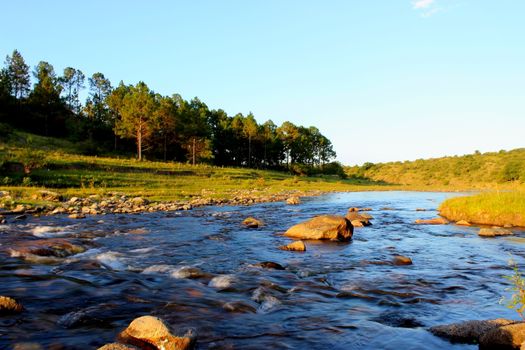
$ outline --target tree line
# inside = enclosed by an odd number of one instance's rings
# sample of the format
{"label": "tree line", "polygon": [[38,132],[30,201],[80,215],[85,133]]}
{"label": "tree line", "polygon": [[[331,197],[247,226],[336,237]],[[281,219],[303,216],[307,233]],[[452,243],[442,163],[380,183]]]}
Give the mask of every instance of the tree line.
{"label": "tree line", "polygon": [[[0,114],[1,122],[23,130],[42,135],[66,138],[76,142],[86,154],[130,153],[135,151],[137,159],[142,160],[146,154],[149,159],[197,163],[204,162],[220,166],[235,166],[277,169],[292,169],[299,173],[325,170],[329,172],[335,167],[337,172],[340,167],[338,163],[330,162],[336,155],[331,142],[314,126],[307,127],[299,126],[287,121],[278,126],[269,120],[259,124],[252,113],[230,116],[222,109],[211,109],[197,97],[187,101],[178,94],[166,96],[156,93],[143,82],[132,85],[121,82],[115,87],[100,71],[87,78],[78,68],[66,67],[60,76],[49,62],[42,61],[37,64],[30,78],[30,69],[19,52],[15,49],[11,55],[6,57],[4,66],[0,73]],[[80,98],[81,91],[88,89],[87,98],[83,103]]]}

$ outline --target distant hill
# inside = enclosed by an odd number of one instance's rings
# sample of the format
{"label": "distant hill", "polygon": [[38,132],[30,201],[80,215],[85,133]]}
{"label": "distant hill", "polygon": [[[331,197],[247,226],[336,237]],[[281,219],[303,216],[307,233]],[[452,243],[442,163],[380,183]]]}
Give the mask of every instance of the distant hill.
{"label": "distant hill", "polygon": [[482,154],[478,153],[461,156],[454,156],[422,160],[400,162],[378,163],[366,163],[361,166],[345,167],[346,172],[350,178],[359,178],[385,182],[390,184],[463,188],[467,187],[474,188],[481,188],[501,184],[525,184],[525,147],[508,151],[491,152]]}

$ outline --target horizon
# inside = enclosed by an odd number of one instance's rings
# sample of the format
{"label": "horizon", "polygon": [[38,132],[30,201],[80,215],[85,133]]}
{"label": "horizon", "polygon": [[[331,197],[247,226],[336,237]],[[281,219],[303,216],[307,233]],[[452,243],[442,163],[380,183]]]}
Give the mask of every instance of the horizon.
{"label": "horizon", "polygon": [[[334,1],[330,5],[291,1],[283,4],[277,1],[247,4],[240,1],[185,3],[158,2],[155,7],[141,2],[114,1],[108,4],[100,1],[70,6],[64,1],[55,1],[51,4],[31,1],[4,4],[6,18],[0,25],[6,35],[0,48],[3,58],[18,49],[32,69],[41,60],[51,63],[59,75],[67,65],[80,69],[88,76],[100,71],[115,85],[122,80],[129,85],[143,80],[151,89],[164,95],[179,93],[186,99],[197,96],[212,109],[222,108],[230,115],[253,112],[258,122],[270,119],[279,124],[287,120],[299,125],[315,126],[332,141],[339,161],[346,165],[436,158],[523,148],[523,133],[525,129],[524,46],[518,44],[525,33],[520,15],[525,9],[525,4],[510,0],[503,6],[486,1],[452,0],[400,0],[372,5]],[[70,13],[82,13],[85,18],[96,18],[102,24],[87,26]],[[20,15],[24,15],[25,27],[19,27]]]}

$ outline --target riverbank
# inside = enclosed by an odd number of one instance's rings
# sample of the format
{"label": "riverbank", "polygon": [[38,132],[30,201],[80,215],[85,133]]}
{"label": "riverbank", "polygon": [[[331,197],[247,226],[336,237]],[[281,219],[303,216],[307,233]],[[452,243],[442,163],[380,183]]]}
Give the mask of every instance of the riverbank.
{"label": "riverbank", "polygon": [[457,221],[464,220],[470,223],[481,225],[510,226],[525,227],[525,190],[508,192],[497,192],[483,193],[471,196],[465,196],[448,199],[441,204],[439,208],[440,215],[452,221]]}

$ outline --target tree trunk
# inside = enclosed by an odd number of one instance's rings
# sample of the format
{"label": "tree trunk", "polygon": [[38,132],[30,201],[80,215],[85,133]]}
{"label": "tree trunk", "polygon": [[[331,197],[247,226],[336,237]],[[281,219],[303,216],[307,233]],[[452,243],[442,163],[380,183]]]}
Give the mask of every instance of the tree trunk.
{"label": "tree trunk", "polygon": [[141,161],[142,159],[142,133],[140,129],[140,127],[137,132],[137,144],[138,160]]}
{"label": "tree trunk", "polygon": [[165,133],[164,138],[164,162],[168,161],[167,160],[167,136]]}
{"label": "tree trunk", "polygon": [[249,135],[249,150],[248,165],[249,169],[251,166],[251,135]]}
{"label": "tree trunk", "polygon": [[196,161],[196,137],[193,137],[192,158],[192,163],[195,167]]}

